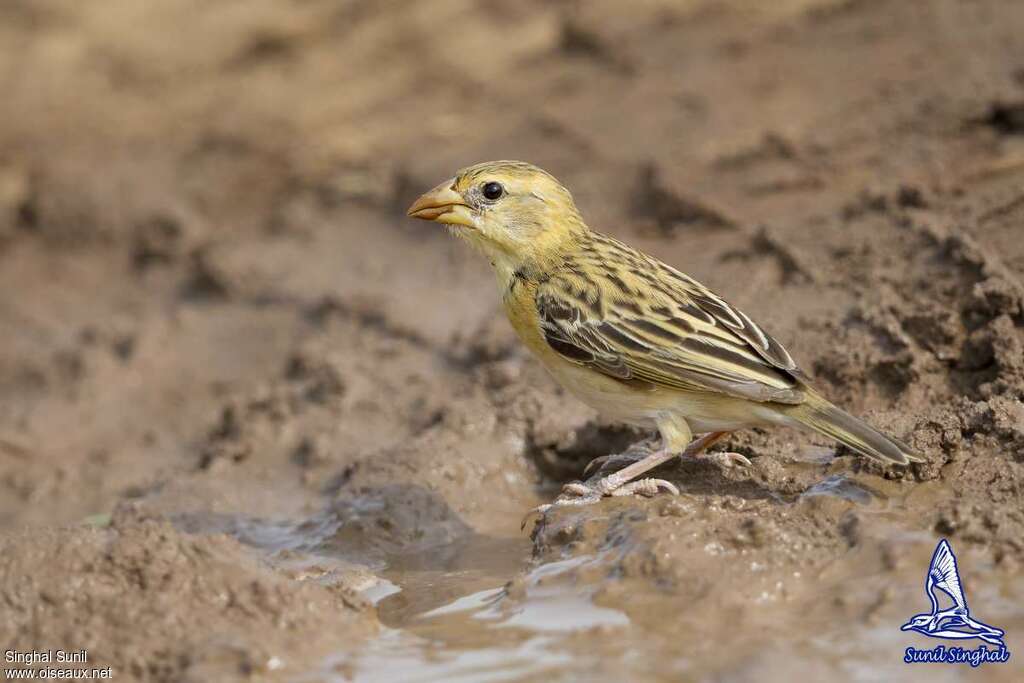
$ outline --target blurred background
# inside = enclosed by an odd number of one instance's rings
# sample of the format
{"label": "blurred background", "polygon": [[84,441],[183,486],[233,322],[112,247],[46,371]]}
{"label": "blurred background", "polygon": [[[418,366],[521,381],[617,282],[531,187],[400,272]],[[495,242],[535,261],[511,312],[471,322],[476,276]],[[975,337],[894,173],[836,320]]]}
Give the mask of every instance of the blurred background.
{"label": "blurred background", "polygon": [[[925,674],[901,663],[905,646],[931,647],[897,628],[928,605],[920,584],[937,536],[947,536],[970,569],[967,590],[981,620],[1006,628],[1020,650],[1024,503],[1024,89],[1024,4],[982,0],[586,1],[545,2],[301,0],[4,0],[0,12],[0,559],[1,642],[17,648],[82,648],[121,680],[787,680],[797,673],[861,680]],[[622,449],[645,435],[609,424],[565,396],[522,351],[503,318],[487,264],[437,227],[404,217],[411,200],[464,166],[505,157],[543,166],[571,189],[589,225],[647,250],[708,284],[780,338],[830,397],[929,454],[914,471],[884,470],[796,433],[748,432],[725,444],[756,461],[749,473],[672,464],[665,473],[685,490],[678,500],[613,501],[557,515],[531,536],[517,527],[524,511],[548,499],[592,457]],[[994,679],[1019,680],[1019,663],[984,669]]]}

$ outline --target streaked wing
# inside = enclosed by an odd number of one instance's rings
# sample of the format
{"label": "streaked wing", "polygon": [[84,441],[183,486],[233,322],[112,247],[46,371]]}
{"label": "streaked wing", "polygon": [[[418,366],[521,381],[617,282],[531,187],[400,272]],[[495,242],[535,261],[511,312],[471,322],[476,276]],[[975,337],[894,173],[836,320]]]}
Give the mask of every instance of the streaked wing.
{"label": "streaked wing", "polygon": [[967,609],[965,597],[963,593],[955,557],[947,541],[943,538],[936,547],[929,570],[929,576],[934,585],[949,595],[957,607]]}
{"label": "streaked wing", "polygon": [[568,360],[592,367],[610,376],[624,380],[636,380],[676,389],[712,391],[750,400],[800,403],[806,398],[801,386],[804,376],[784,348],[747,317],[694,280],[660,262],[614,240],[596,234],[594,244],[585,246],[579,259],[569,260],[537,288],[536,299],[542,331],[550,346]]}

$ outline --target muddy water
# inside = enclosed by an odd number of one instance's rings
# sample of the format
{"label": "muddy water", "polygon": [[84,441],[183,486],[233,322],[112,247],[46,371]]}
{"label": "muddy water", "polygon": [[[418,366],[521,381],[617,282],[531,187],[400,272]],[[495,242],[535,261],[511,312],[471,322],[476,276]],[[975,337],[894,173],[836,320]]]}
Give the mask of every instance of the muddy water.
{"label": "muddy water", "polygon": [[[936,671],[902,662],[904,647],[932,648],[927,639],[899,631],[900,624],[928,608],[923,581],[932,548],[932,535],[906,526],[915,507],[947,492],[925,485],[907,491],[882,480],[873,488],[851,474],[827,474],[788,501],[779,498],[768,503],[775,512],[798,514],[802,506],[856,513],[857,546],[838,559],[780,572],[750,552],[731,553],[716,539],[675,562],[706,568],[709,558],[726,556],[753,580],[741,602],[717,595],[713,578],[694,600],[680,600],[666,584],[652,594],[648,579],[637,581],[624,566],[641,549],[622,526],[616,534],[594,533],[601,541],[590,546],[575,526],[607,523],[617,516],[601,510],[571,510],[553,520],[543,520],[534,535],[489,536],[464,528],[451,542],[394,553],[373,551],[344,532],[345,525],[382,508],[365,502],[340,506],[303,522],[277,524],[236,522],[233,534],[262,551],[277,565],[327,584],[344,574],[374,606],[382,627],[377,635],[353,650],[346,646],[289,679],[299,681],[599,681],[782,680],[810,675],[826,680],[1017,681],[1021,670],[1016,663],[976,670],[965,664]],[[996,572],[983,553],[961,553],[962,570],[972,603],[984,607],[986,620],[1005,629],[1010,652],[1024,644],[1024,577]],[[538,557],[546,533],[566,540],[566,526],[573,539],[556,554]],[[670,517],[699,500],[685,492],[679,499],[662,499]],[[617,523],[640,522],[643,516],[625,506]],[[710,640],[717,636],[732,643],[727,656]],[[819,461],[824,457],[816,448],[804,461]],[[799,548],[800,539],[783,539]]]}
{"label": "muddy water", "polygon": [[628,626],[628,617],[620,611],[593,605],[590,591],[559,584],[558,574],[592,560],[585,557],[548,564],[527,573],[523,578],[525,594],[511,599],[504,586],[494,586],[494,575],[490,587],[459,597],[426,612],[412,611],[404,593],[426,592],[433,599],[437,590],[442,594],[460,593],[477,581],[467,581],[465,576],[445,576],[422,584],[412,576],[400,593],[389,596],[378,605],[382,622],[390,628],[356,657],[328,664],[352,668],[355,680],[445,680],[468,681],[555,680],[572,672],[574,665],[573,653],[565,648],[564,639],[576,632],[599,628],[608,632]]}
{"label": "muddy water", "polygon": [[[396,557],[391,560],[376,583],[362,593],[375,604],[384,630],[358,652],[329,657],[320,667],[297,680],[353,681],[478,681],[559,680],[572,677],[576,666],[570,642],[581,633],[598,632],[612,638],[629,627],[629,617],[622,611],[597,605],[592,598],[597,587],[578,586],[568,575],[573,570],[600,563],[598,556],[585,556],[537,565],[531,561],[532,545],[526,535],[501,539],[477,537],[460,544],[456,554],[440,548],[436,557]],[[444,569],[424,569],[424,564],[432,568],[440,561]]]}

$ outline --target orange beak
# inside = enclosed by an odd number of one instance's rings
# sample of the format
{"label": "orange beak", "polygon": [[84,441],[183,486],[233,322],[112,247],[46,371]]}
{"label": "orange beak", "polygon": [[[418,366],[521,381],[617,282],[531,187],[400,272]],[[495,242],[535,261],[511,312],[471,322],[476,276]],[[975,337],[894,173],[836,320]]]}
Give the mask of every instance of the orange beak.
{"label": "orange beak", "polygon": [[453,180],[448,180],[419,197],[407,210],[408,216],[441,223],[462,225],[471,228],[475,227],[472,211],[460,194],[452,189]]}

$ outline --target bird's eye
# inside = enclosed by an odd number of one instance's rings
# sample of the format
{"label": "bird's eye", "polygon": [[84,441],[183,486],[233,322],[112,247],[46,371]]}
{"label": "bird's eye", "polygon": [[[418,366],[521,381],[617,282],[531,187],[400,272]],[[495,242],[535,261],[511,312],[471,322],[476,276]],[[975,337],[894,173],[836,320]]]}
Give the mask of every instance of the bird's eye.
{"label": "bird's eye", "polygon": [[482,193],[485,198],[492,201],[499,199],[504,194],[504,188],[500,183],[492,181],[485,183],[482,187]]}

